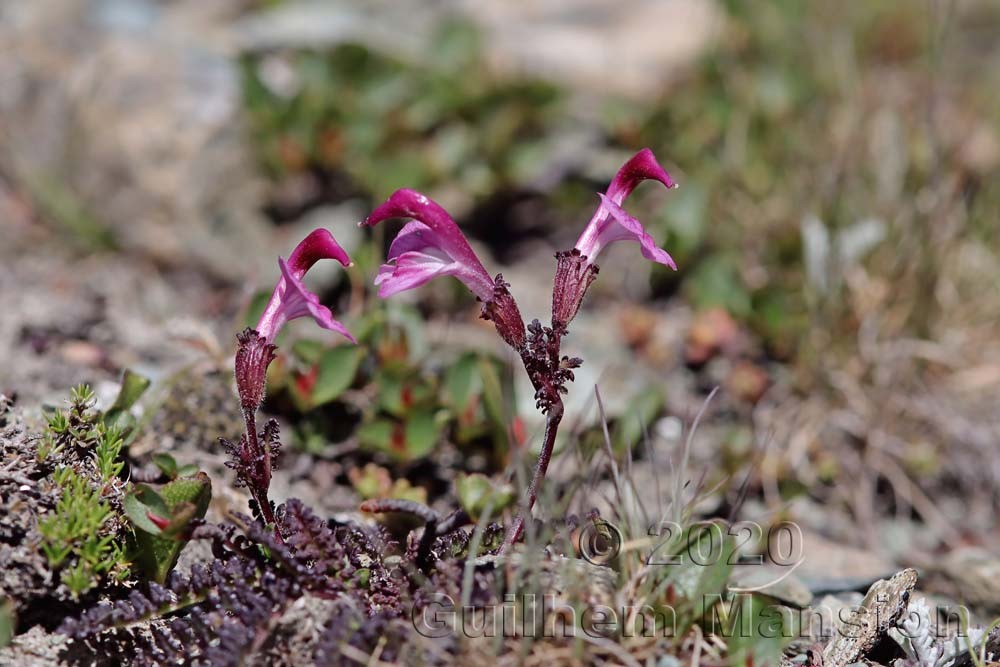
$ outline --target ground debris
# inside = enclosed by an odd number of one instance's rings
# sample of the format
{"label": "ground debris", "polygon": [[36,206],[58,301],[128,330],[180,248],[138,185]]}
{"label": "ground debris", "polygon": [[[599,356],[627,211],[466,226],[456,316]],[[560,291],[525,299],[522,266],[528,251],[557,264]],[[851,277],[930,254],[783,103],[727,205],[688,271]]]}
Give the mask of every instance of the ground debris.
{"label": "ground debris", "polygon": [[917,581],[917,572],[912,569],[904,569],[887,580],[880,580],[872,585],[861,604],[841,626],[839,631],[825,649],[823,655],[823,667],[842,667],[855,662],[867,654],[876,644],[897,622],[907,608],[910,595]]}

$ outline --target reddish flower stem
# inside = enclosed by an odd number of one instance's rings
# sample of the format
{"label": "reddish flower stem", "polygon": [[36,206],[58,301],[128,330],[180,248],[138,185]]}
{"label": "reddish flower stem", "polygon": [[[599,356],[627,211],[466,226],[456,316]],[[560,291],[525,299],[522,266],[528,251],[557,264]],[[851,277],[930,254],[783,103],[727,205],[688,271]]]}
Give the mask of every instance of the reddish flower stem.
{"label": "reddish flower stem", "polygon": [[526,500],[517,517],[511,525],[498,552],[498,556],[506,554],[518,540],[521,536],[526,518],[530,515],[551,458],[559,426],[563,416],[564,408],[561,400],[557,399],[551,406],[547,413],[543,445],[529,487]]}

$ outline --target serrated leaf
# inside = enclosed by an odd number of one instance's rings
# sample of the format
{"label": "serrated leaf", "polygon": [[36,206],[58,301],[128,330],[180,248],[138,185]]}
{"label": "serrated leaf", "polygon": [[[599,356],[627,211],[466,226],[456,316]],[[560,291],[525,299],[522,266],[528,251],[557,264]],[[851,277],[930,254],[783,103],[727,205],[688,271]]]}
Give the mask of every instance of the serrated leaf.
{"label": "serrated leaf", "polygon": [[325,351],[321,356],[318,363],[318,374],[310,398],[311,406],[316,407],[328,403],[336,399],[353,384],[360,365],[366,354],[367,350],[363,346],[347,345],[341,345]]}

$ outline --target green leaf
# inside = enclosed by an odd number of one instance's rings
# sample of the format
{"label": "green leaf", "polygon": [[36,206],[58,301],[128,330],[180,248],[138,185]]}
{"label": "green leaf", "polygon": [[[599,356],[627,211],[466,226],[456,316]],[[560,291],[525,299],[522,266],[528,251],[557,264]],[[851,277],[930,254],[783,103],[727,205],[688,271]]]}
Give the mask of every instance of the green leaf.
{"label": "green leaf", "polygon": [[428,345],[425,334],[426,326],[425,319],[416,308],[389,300],[388,304],[387,313],[388,322],[392,325],[402,329],[405,334],[406,342],[409,352],[409,359],[414,360],[423,359],[428,351]]}
{"label": "green leaf", "polygon": [[315,407],[328,403],[336,399],[353,384],[359,367],[367,352],[366,347],[350,345],[341,345],[328,350],[320,356],[318,374],[310,399],[311,406]]}
{"label": "green leaf", "polygon": [[508,484],[496,486],[491,479],[480,473],[459,473],[456,482],[456,493],[462,508],[476,521],[488,507],[496,514],[512,504],[516,496],[513,488]]}
{"label": "green leaf", "polygon": [[503,386],[495,364],[490,359],[480,359],[479,366],[479,372],[483,387],[483,396],[486,409],[488,415],[495,425],[504,428],[506,423],[504,405]]}
{"label": "green leaf", "polygon": [[153,463],[160,469],[163,474],[172,479],[178,476],[178,467],[174,457],[166,453],[157,453],[152,456]]}
{"label": "green leaf", "polygon": [[136,484],[132,493],[127,494],[123,500],[123,508],[127,516],[136,528],[154,535],[160,534],[163,530],[149,518],[149,514],[166,519],[170,519],[171,513],[166,502],[152,487],[144,484]]}
{"label": "green leaf", "polygon": [[175,506],[184,503],[192,503],[201,509],[202,516],[211,498],[211,483],[207,474],[200,472],[196,475],[189,477],[181,477],[161,487],[160,493],[170,509],[172,515]]}
{"label": "green leaf", "polygon": [[676,552],[680,557],[680,565],[675,566],[669,577],[674,582],[677,594],[696,605],[702,605],[704,601],[724,594],[733,563],[734,540],[717,522],[705,521],[690,526],[676,543]]}
{"label": "green leaf", "polygon": [[747,317],[751,311],[750,297],[737,271],[738,258],[717,254],[708,257],[697,265],[692,275],[686,284],[689,298],[700,308],[706,308],[712,306],[722,306],[737,317]]}
{"label": "green leaf", "polygon": [[[162,584],[176,563],[187,541],[185,536],[192,520],[204,517],[211,499],[211,483],[206,473],[200,472],[193,476],[178,478],[160,487],[159,492],[146,485],[136,484],[134,493],[127,495],[123,504],[127,515],[137,529],[135,533],[137,552],[136,562],[148,577]],[[170,523],[162,529],[149,519],[148,513],[168,519]]]}
{"label": "green leaf", "polygon": [[448,403],[454,412],[461,414],[466,408],[481,384],[479,373],[477,373],[478,355],[472,352],[467,352],[458,358],[446,371],[444,382]]}
{"label": "green leaf", "polygon": [[362,446],[372,450],[387,451],[392,452],[392,442],[395,423],[388,419],[376,419],[372,421],[362,424],[357,431],[357,435]]}
{"label": "green leaf", "polygon": [[403,413],[402,391],[403,387],[403,383],[402,379],[392,372],[379,372],[375,380],[379,390],[379,406],[385,411],[397,416]]}
{"label": "green leaf", "polygon": [[431,452],[440,439],[441,430],[441,423],[434,411],[428,410],[420,410],[411,415],[407,420],[405,426],[406,450],[406,458],[410,460],[424,458]]}
{"label": "green leaf", "polygon": [[176,477],[189,477],[194,475],[198,472],[198,468],[197,464],[187,464],[176,469]]}
{"label": "green leaf", "polygon": [[684,187],[671,194],[668,203],[664,205],[662,214],[673,233],[671,253],[680,263],[680,258],[692,254],[704,239],[706,227],[707,195],[704,188],[696,183],[686,183]]}
{"label": "green leaf", "polygon": [[109,426],[118,426],[123,432],[127,432],[135,426],[135,420],[129,411],[151,384],[151,380],[126,368],[123,375],[121,388],[113,404],[104,414],[103,419],[105,424]]}
{"label": "green leaf", "polygon": [[184,533],[190,521],[198,516],[199,510],[198,506],[190,502],[185,502],[175,505],[172,509],[173,514],[168,525],[163,530],[161,535],[167,537],[177,537]]}
{"label": "green leaf", "polygon": [[436,393],[433,387],[422,378],[411,371],[407,372],[405,376],[401,376],[395,373],[383,371],[376,378],[376,383],[379,387],[379,404],[382,409],[394,416],[405,417],[414,410],[434,404],[436,399]]}
{"label": "green leaf", "polygon": [[[775,600],[759,594],[742,594],[734,597],[725,604],[726,608],[719,610],[720,621],[725,616],[725,626],[722,630],[727,638],[729,658],[729,664],[735,667],[750,664],[759,665],[780,664],[783,649],[790,641],[792,637],[798,636],[800,628],[794,627],[795,614],[781,614],[781,608]],[[793,627],[786,627],[786,619],[792,622]]]}
{"label": "green leaf", "polygon": [[258,322],[266,307],[271,295],[271,291],[259,291],[254,296],[248,305],[244,318],[244,327],[256,328]]}
{"label": "green leaf", "polygon": [[317,363],[322,355],[326,347],[322,342],[316,340],[306,339],[302,339],[296,341],[292,346],[292,354],[301,361],[310,366]]}
{"label": "green leaf", "polygon": [[121,388],[110,410],[128,410],[135,404],[151,384],[151,380],[126,368],[123,375]]}
{"label": "green leaf", "polygon": [[7,598],[0,598],[0,649],[10,644],[14,635],[15,625],[15,619],[13,605]]}

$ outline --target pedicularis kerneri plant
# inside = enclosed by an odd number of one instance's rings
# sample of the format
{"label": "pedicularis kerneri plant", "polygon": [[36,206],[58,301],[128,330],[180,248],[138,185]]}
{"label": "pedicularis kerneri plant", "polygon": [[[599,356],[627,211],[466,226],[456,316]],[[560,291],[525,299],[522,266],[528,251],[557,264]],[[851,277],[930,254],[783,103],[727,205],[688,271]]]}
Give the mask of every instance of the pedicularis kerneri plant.
{"label": "pedicularis kerneri plant", "polygon": [[507,531],[500,553],[508,550],[521,535],[525,518],[532,508],[548,466],[563,413],[562,394],[566,393],[566,383],[574,379],[573,370],[582,364],[582,359],[561,355],[561,345],[589,287],[598,275],[597,257],[606,246],[617,241],[637,241],[646,259],[677,269],[672,258],[655,244],[640,222],[621,209],[622,203],[640,182],[651,178],[672,189],[676,185],[649,149],[643,149],[624,164],[600,199],[600,205],[571,250],[558,252],[552,299],[551,325],[545,328],[536,318],[526,328],[515,300],[501,274],[492,279],[454,221],[443,208],[422,194],[411,190],[399,190],[373,212],[361,225],[372,226],[388,218],[410,218],[390,246],[387,263],[380,268],[376,281],[380,296],[385,297],[419,286],[438,276],[451,275],[462,281],[482,301],[482,317],[493,322],[500,337],[518,353],[535,391],[536,406],[546,415],[546,425],[541,452],[520,513]]}
{"label": "pedicularis kerneri plant", "polygon": [[334,259],[348,267],[352,261],[327,229],[316,229],[299,243],[287,260],[278,259],[281,275],[255,329],[247,328],[237,336],[239,344],[235,359],[235,376],[246,430],[237,444],[222,440],[232,459],[226,464],[237,471],[237,484],[247,486],[262,516],[268,524],[275,524],[274,512],[267,495],[273,465],[280,451],[277,421],[269,420],[262,431],[257,431],[256,414],[264,400],[267,368],[276,355],[274,341],[282,327],[290,320],[310,316],[320,327],[340,333],[353,342],[357,341],[305,285],[303,279],[310,268],[320,259]]}
{"label": "pedicularis kerneri plant", "polygon": [[[641,150],[621,167],[604,194],[600,194],[599,206],[572,249],[557,253],[550,326],[543,326],[536,318],[526,327],[515,300],[501,274],[491,277],[450,215],[438,204],[418,191],[398,189],[360,225],[369,227],[391,218],[410,218],[391,243],[386,264],[382,265],[375,280],[382,298],[419,287],[438,276],[453,276],[463,282],[482,304],[482,318],[492,321],[500,337],[518,353],[535,391],[536,406],[547,417],[542,449],[518,517],[507,530],[501,554],[520,538],[526,516],[530,513],[547,470],[564,410],[562,397],[583,360],[561,354],[561,343],[589,288],[598,275],[597,257],[606,246],[618,241],[637,241],[644,258],[677,269],[670,255],[658,247],[639,221],[623,210],[622,204],[640,182],[654,179],[670,189],[677,186],[648,149]],[[277,424],[272,420],[258,433],[255,416],[263,401],[267,366],[274,358],[274,338],[287,321],[310,315],[321,327],[341,333],[353,342],[354,338],[302,283],[303,276],[317,260],[331,258],[349,266],[351,260],[329,232],[319,228],[302,241],[287,261],[279,259],[282,275],[256,328],[244,330],[238,337],[239,347],[236,356],[236,379],[247,430],[237,446],[227,442],[240,483],[248,486],[264,520],[274,524],[274,512],[266,496],[273,463],[279,447]]]}

